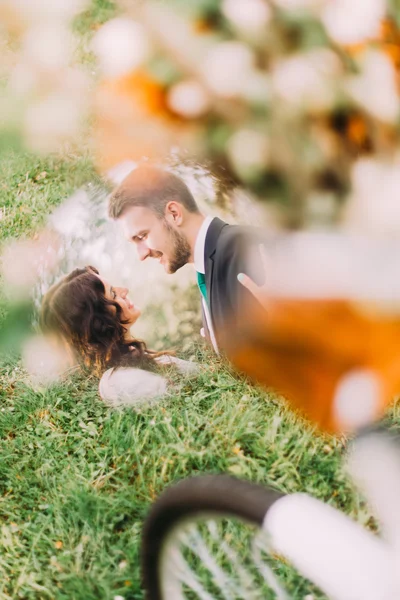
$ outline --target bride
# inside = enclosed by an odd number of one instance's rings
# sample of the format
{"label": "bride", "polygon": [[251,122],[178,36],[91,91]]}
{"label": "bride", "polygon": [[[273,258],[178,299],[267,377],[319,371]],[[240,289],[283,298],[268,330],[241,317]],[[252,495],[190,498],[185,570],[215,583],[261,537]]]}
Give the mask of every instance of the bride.
{"label": "bride", "polygon": [[172,356],[166,352],[156,352],[149,349],[144,342],[133,337],[130,330],[141,314],[139,309],[130,301],[127,288],[114,286],[104,279],[93,266],[76,269],[52,286],[43,298],[40,317],[40,325],[43,332],[58,335],[71,347],[78,362],[91,368],[98,374],[102,374],[99,385],[99,393],[103,400],[112,405],[133,404],[143,399],[163,395],[167,390],[167,379],[160,374],[164,366],[173,365],[181,372],[187,374],[197,372],[198,365]]}

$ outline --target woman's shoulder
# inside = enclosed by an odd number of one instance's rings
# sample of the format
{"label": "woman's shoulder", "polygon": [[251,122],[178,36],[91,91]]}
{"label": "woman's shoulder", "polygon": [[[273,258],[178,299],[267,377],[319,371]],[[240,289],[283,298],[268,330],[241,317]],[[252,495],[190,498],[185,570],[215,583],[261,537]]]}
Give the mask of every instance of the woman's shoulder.
{"label": "woman's shoulder", "polygon": [[138,368],[130,367],[120,367],[116,368],[108,369],[102,376],[99,383],[99,393],[102,399],[107,403],[113,406],[133,406],[145,401],[165,395],[167,392],[167,382],[166,378],[158,374]]}

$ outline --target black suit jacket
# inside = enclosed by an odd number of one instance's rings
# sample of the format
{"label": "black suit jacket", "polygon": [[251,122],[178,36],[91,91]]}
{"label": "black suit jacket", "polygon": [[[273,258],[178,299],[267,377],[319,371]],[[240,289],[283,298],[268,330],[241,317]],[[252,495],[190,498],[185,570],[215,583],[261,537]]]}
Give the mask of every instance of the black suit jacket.
{"label": "black suit jacket", "polygon": [[[255,227],[230,225],[215,217],[210,225],[206,235],[204,255],[205,263],[205,277],[209,307],[215,335],[219,349],[223,349],[223,342],[227,328],[231,332],[240,319],[246,319],[246,312],[255,304],[259,307],[258,303],[251,294],[237,279],[238,273],[244,273],[248,275],[259,285],[263,283],[265,275],[262,271],[262,263],[258,248],[258,244],[262,242],[262,231]],[[203,311],[203,321],[207,339],[211,338]],[[256,260],[248,261],[248,255],[251,250]]]}

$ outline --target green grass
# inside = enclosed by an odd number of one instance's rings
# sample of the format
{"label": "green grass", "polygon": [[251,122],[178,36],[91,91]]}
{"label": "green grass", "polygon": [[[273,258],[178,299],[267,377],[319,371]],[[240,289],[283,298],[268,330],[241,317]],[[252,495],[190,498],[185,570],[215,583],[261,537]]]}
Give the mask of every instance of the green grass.
{"label": "green grass", "polygon": [[[142,521],[151,503],[167,484],[195,473],[228,473],[265,484],[272,484],[284,492],[307,492],[343,510],[366,525],[373,525],[372,515],[343,473],[344,440],[323,437],[289,411],[280,399],[255,388],[233,374],[227,366],[202,350],[196,350],[204,369],[197,378],[187,381],[172,373],[173,393],[160,404],[139,412],[128,410],[112,411],[103,404],[97,394],[97,378],[80,375],[46,391],[35,391],[27,384],[17,356],[2,358],[0,369],[0,600],[15,598],[97,600],[122,595],[126,600],[143,599],[139,571],[140,536]],[[0,163],[0,207],[4,216],[0,223],[0,246],[10,238],[30,236],[38,230],[51,210],[80,185],[98,177],[85,149],[62,157],[39,158],[17,149],[3,148]],[[96,26],[114,14],[115,6],[106,0],[97,0],[76,24],[81,35],[88,35]],[[284,563],[278,567],[294,598],[300,600],[313,589]],[[399,407],[395,404],[391,417],[392,425],[400,423]]]}
{"label": "green grass", "polygon": [[74,192],[79,187],[89,181],[95,181],[99,178],[86,151],[81,154],[77,152],[61,157],[53,157],[41,158],[27,152],[4,151],[0,156],[0,206],[3,216],[0,229],[0,244],[10,237],[18,238],[27,236],[38,230],[44,223],[47,216],[54,207]]}
{"label": "green grass", "polygon": [[[311,428],[289,413],[280,401],[250,386],[209,356],[199,356],[207,365],[195,380],[186,381],[173,374],[175,393],[159,405],[137,412],[130,410],[110,411],[97,396],[97,379],[78,377],[45,392],[35,392],[25,384],[19,367],[11,361],[1,369],[0,447],[2,459],[0,465],[0,547],[0,598],[87,598],[110,598],[119,594],[128,599],[142,598],[139,581],[139,548],[141,523],[152,500],[171,482],[194,473],[229,473],[266,484],[272,484],[285,492],[306,491],[364,520],[367,514],[340,470],[343,443],[316,436]],[[292,591],[310,592],[310,587],[282,566]]]}
{"label": "green grass", "polygon": [[77,16],[73,24],[74,31],[78,34],[78,45],[76,53],[76,58],[85,63],[88,68],[95,64],[94,58],[90,48],[90,42],[97,29],[104,23],[118,14],[118,8],[115,1],[110,0],[91,0],[85,11]]}

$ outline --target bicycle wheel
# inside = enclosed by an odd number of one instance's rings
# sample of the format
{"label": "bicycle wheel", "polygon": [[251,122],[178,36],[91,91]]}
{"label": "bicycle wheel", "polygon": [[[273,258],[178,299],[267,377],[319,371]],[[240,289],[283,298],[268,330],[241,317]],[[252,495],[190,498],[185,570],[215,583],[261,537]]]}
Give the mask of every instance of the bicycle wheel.
{"label": "bicycle wheel", "polygon": [[[279,493],[255,484],[251,484],[225,475],[195,477],[182,481],[166,490],[152,507],[144,526],[142,550],[143,577],[148,600],[185,600],[241,598],[248,600],[267,597],[270,589],[270,597],[283,599],[288,597],[276,580],[271,569],[261,558],[262,549],[259,545],[260,554],[254,564],[254,553],[257,542],[257,532],[261,532],[264,518],[269,508],[281,497]],[[244,552],[252,554],[253,561],[244,559]]]}
{"label": "bicycle wheel", "polygon": [[192,477],[168,488],[154,504],[144,524],[142,543],[142,571],[147,600],[286,600],[290,597],[275,576],[271,562],[275,553],[288,559],[304,577],[310,580],[332,599],[344,600],[393,600],[392,558],[388,547],[383,541],[335,509],[305,494],[282,495],[270,489],[223,475]]}

